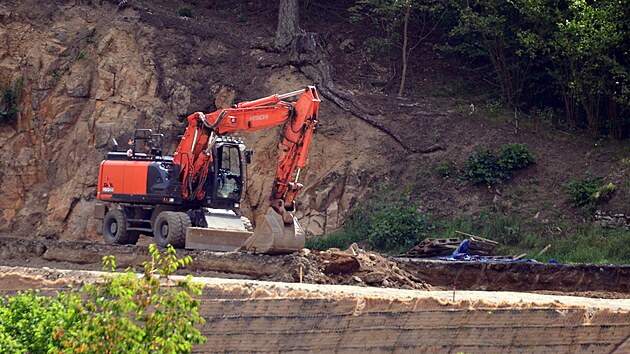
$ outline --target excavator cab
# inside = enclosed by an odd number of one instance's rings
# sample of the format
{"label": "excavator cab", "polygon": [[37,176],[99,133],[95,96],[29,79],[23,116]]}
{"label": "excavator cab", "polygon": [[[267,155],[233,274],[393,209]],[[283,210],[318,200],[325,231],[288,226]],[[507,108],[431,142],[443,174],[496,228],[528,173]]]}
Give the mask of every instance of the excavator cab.
{"label": "excavator cab", "polygon": [[240,201],[243,187],[243,176],[242,172],[243,168],[242,164],[241,151],[238,145],[219,143],[216,149],[216,165],[215,172],[216,190],[214,194],[216,198],[233,200],[237,203]]}
{"label": "excavator cab", "polygon": [[210,166],[205,188],[206,188],[204,206],[212,208],[232,210],[238,213],[243,193],[243,186],[245,185],[244,170],[244,166],[245,160],[242,153],[245,149],[245,145],[240,140],[227,138],[219,138],[215,144],[213,151],[213,164]]}

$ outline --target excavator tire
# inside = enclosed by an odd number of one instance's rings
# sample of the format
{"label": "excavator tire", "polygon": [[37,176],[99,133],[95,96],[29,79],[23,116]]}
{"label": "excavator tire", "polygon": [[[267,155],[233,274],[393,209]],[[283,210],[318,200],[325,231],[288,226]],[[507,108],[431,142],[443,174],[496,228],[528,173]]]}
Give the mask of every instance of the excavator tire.
{"label": "excavator tire", "polygon": [[[109,244],[128,244],[130,240],[130,234],[132,233],[126,230],[126,223],[124,215],[119,209],[113,209],[108,211],[103,220],[102,234],[105,241]],[[135,240],[137,243],[137,238]]]}
{"label": "excavator tire", "polygon": [[154,224],[154,236],[157,244],[161,247],[165,247],[169,244],[178,249],[184,248],[185,244],[187,230],[192,226],[189,215],[183,212],[163,211],[157,217]]}

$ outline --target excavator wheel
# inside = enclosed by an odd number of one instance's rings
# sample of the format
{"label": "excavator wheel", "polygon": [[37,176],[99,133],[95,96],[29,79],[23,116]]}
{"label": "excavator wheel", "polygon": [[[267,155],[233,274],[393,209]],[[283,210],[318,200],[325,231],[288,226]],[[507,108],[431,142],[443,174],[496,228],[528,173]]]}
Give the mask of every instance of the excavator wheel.
{"label": "excavator wheel", "polygon": [[[130,237],[133,232],[127,231],[126,228],[126,223],[124,215],[119,209],[113,209],[108,211],[103,220],[103,224],[102,233],[105,241],[109,244],[127,244],[134,239]],[[138,235],[134,240],[137,242]]]}
{"label": "excavator wheel", "polygon": [[156,242],[160,247],[165,247],[169,244],[178,249],[184,248],[185,244],[187,230],[192,226],[189,215],[183,212],[163,211],[156,218],[153,229]]}

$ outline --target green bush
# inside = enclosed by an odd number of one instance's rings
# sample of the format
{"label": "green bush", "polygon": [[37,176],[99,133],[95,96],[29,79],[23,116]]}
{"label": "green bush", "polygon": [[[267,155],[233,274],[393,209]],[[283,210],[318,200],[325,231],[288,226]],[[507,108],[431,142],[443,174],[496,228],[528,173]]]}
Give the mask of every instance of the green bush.
{"label": "green bush", "polygon": [[534,162],[534,157],[525,144],[517,143],[509,143],[501,146],[498,162],[498,167],[499,177],[502,179],[509,179],[514,172],[525,167]]}
{"label": "green bush", "polygon": [[6,299],[0,299],[0,352],[25,353],[45,353],[52,348],[58,348],[61,343],[55,335],[61,326],[65,327],[76,322],[76,317],[72,311],[66,311],[65,304],[78,299],[77,293],[59,294],[56,298],[40,296],[38,291],[28,291],[26,292],[19,292],[17,296]]}
{"label": "green bush", "polygon": [[599,204],[611,198],[616,188],[616,186],[612,183],[602,185],[602,177],[597,177],[588,176],[581,180],[574,179],[564,186],[565,189],[569,195],[574,206],[579,207],[586,211],[593,212]]}
{"label": "green bush", "polygon": [[469,180],[474,184],[484,183],[490,185],[497,183],[499,180],[498,175],[498,160],[494,154],[490,150],[477,148],[474,154],[469,157],[464,168],[464,174],[463,179]]}
{"label": "green bush", "polygon": [[400,253],[407,251],[421,240],[429,236],[434,227],[429,221],[426,215],[422,213],[413,205],[391,205],[369,217],[368,237],[368,241],[370,245],[376,249],[387,252]]}
{"label": "green bush", "polygon": [[[41,353],[80,352],[113,353],[190,353],[192,344],[205,342],[204,338],[194,326],[205,321],[198,314],[199,301],[191,296],[201,294],[201,285],[192,282],[192,276],[177,282],[171,282],[170,277],[178,268],[191,262],[190,256],[180,259],[176,258],[175,250],[171,247],[163,255],[151,244],[150,249],[152,261],[144,263],[144,276],[139,277],[129,269],[124,273],[104,276],[102,283],[97,285],[87,285],[78,292],[61,293],[55,298],[41,296],[36,292],[26,292],[0,301],[0,352],[16,352]],[[104,266],[115,272],[115,258],[111,256],[104,258]]]}
{"label": "green bush", "polygon": [[469,180],[474,184],[486,183],[488,186],[510,178],[516,171],[525,167],[534,162],[534,156],[529,150],[526,145],[518,143],[511,143],[501,146],[498,158],[490,149],[485,149],[477,148],[474,154],[469,157],[464,168],[464,174],[461,179]]}
{"label": "green bush", "polygon": [[181,8],[178,8],[177,12],[179,16],[190,18],[193,17],[193,14],[191,9],[187,7],[183,6],[179,7]]}

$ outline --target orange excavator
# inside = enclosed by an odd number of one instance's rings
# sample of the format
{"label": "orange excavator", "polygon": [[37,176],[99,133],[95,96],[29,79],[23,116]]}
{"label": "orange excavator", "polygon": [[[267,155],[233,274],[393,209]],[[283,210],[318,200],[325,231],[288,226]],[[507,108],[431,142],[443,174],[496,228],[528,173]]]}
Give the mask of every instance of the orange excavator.
{"label": "orange excavator", "polygon": [[[135,244],[141,234],[154,237],[159,246],[172,245],[176,248],[203,249],[218,251],[242,250],[270,254],[291,253],[304,247],[304,233],[297,220],[292,214],[296,207],[295,199],[302,186],[298,181],[300,170],[304,167],[313,132],[318,120],[319,97],[315,86],[309,86],[304,89],[241,103],[207,114],[197,112],[187,117],[188,125],[173,156],[163,156],[162,151],[163,134],[155,134],[149,129],[138,129],[129,143],[131,147],[126,151],[118,151],[118,143],[114,140],[112,150],[100,165],[98,180],[98,201],[95,206],[95,218],[102,222],[100,230],[106,242],[112,244]],[[247,218],[241,216],[241,201],[247,177],[247,164],[251,163],[252,149],[247,149],[242,140],[227,135],[234,132],[261,130],[282,125],[282,143],[268,209],[265,214],[257,218],[255,231]]]}

